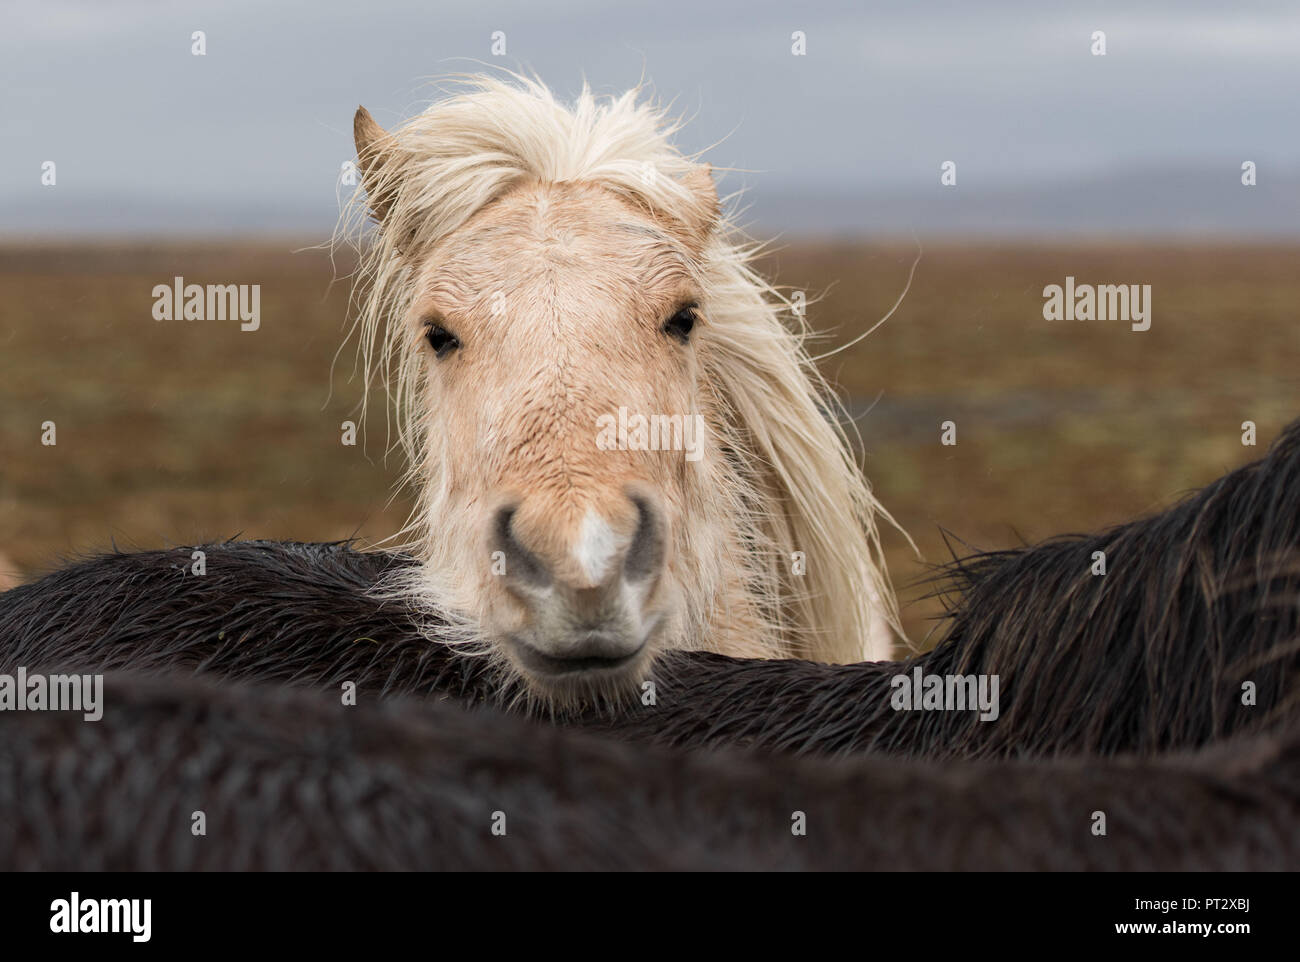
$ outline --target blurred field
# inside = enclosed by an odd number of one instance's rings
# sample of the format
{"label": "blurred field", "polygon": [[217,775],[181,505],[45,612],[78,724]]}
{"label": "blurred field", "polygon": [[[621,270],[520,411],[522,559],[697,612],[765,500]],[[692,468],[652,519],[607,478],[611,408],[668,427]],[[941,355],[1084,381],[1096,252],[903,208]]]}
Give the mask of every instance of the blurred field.
{"label": "blurred field", "polygon": [[[1300,248],[1098,246],[1082,247],[927,246],[910,293],[894,318],[862,343],[825,361],[826,370],[850,396],[864,444],[865,466],[881,499],[931,562],[946,558],[941,526],[975,547],[993,548],[1118,522],[1160,507],[1254,457],[1300,409]],[[407,511],[405,498],[390,499],[400,459],[385,455],[384,416],[372,417],[365,448],[340,445],[340,422],[354,416],[360,393],[348,345],[331,379],[331,364],[344,330],[348,292],[323,253],[262,244],[239,247],[0,248],[0,554],[28,578],[71,556],[110,546],[150,547],[234,536],[323,540],[354,536],[376,542],[397,530]],[[902,289],[915,250],[910,246],[798,244],[769,257],[768,268],[782,284],[823,296],[808,311],[825,351],[847,342],[883,315]],[[1134,334],[1123,321],[1044,322],[1041,289],[1069,274],[1082,283],[1150,283],[1154,310],[1152,330]],[[262,284],[262,329],[244,334],[235,321],[153,321],[151,289],[176,275],[194,283]],[[895,580],[905,587],[926,572],[900,535],[885,534]],[[935,604],[921,601],[906,610],[910,635],[922,639]],[[1261,448],[1242,447],[1240,423],[1257,422]],[[958,424],[956,448],[938,443],[943,420]],[[57,446],[41,446],[41,423],[57,422]]]}

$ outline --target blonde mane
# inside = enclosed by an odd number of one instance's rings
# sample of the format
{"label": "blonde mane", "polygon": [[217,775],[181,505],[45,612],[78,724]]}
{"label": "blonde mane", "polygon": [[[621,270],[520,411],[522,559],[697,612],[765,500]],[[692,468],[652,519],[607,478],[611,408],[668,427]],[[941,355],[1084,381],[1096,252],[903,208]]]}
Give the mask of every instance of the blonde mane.
{"label": "blonde mane", "polygon": [[[847,662],[888,657],[900,620],[879,542],[877,518],[888,519],[855,462],[843,424],[845,412],[803,346],[809,329],[797,310],[750,266],[760,248],[741,233],[732,214],[724,213],[702,252],[700,268],[707,328],[700,345],[701,389],[721,422],[709,426],[735,471],[724,497],[749,560],[742,579],[761,614],[761,645],[768,656]],[[402,323],[416,294],[415,273],[425,253],[513,186],[526,181],[595,183],[646,209],[684,221],[698,214],[698,200],[683,182],[706,168],[671,145],[678,126],[636,89],[612,98],[584,90],[567,106],[536,80],[512,75],[461,79],[453,92],[392,132],[382,149],[401,158],[382,167],[350,201],[341,228],[355,234],[362,254],[354,297],[366,399],[375,383],[383,384],[396,409],[397,438],[409,461],[408,481],[421,491],[420,504],[400,536],[410,548],[428,557],[441,484],[440,465],[426,440],[429,414],[422,400],[429,369]],[[376,207],[385,210],[383,231],[366,232],[367,215]],[[804,559],[805,573],[795,574],[797,558]]]}

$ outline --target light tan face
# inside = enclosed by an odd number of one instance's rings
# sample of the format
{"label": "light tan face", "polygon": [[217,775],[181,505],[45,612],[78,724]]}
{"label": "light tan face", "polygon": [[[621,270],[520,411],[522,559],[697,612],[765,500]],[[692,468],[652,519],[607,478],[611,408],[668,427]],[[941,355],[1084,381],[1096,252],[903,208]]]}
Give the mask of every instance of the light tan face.
{"label": "light tan face", "polygon": [[[627,685],[638,677],[665,636],[682,629],[681,555],[710,549],[682,527],[705,492],[712,458],[697,397],[697,341],[707,322],[694,274],[697,242],[686,227],[664,222],[599,185],[570,183],[519,185],[438,244],[421,267],[417,296],[407,321],[413,350],[422,351],[429,369],[427,441],[440,485],[432,527],[448,550],[437,563],[452,568],[456,597],[503,656],[537,688],[551,695]],[[656,423],[668,437],[638,433],[636,416],[679,418]]]}

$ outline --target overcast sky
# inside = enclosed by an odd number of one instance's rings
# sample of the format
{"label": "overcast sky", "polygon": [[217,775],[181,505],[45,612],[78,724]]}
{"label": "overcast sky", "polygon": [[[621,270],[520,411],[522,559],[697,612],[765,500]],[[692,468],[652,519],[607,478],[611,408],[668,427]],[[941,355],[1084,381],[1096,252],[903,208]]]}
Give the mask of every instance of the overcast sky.
{"label": "overcast sky", "polygon": [[[421,109],[435,75],[475,69],[475,61],[533,70],[560,92],[572,92],[584,78],[600,90],[619,91],[646,75],[660,95],[694,118],[681,142],[689,150],[712,145],[713,163],[753,171],[728,177],[723,186],[747,186],[756,222],[796,232],[1025,231],[1117,230],[1300,233],[1300,2],[1262,2],[828,2],[536,0],[521,3],[352,0],[185,2],[181,0],[23,0],[5,4],[0,56],[4,111],[0,134],[0,234],[81,233],[327,232],[336,215],[338,165],[352,156],[351,115],[361,102],[387,127]],[[958,163],[958,186],[944,194],[938,168],[945,159]],[[1256,161],[1260,186],[1245,191],[1239,181],[1242,160]],[[41,186],[41,163],[57,162],[57,187]],[[790,54],[794,30],[807,33],[807,56]],[[207,56],[191,55],[191,33],[206,32]],[[1089,53],[1095,30],[1106,33],[1107,56]],[[506,34],[507,57],[491,55],[491,34]]]}

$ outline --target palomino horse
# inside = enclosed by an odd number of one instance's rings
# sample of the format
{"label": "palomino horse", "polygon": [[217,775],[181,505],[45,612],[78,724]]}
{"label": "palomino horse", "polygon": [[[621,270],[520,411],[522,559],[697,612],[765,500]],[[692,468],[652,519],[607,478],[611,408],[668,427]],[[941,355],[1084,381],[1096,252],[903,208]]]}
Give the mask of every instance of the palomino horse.
{"label": "palomino horse", "polygon": [[841,409],[803,347],[804,321],[749,265],[756,252],[723,213],[709,170],[673,148],[674,125],[635,92],[600,99],[586,89],[568,106],[532,79],[477,78],[390,133],[359,107],[353,124],[365,195],[349,209],[356,226],[372,215],[379,228],[364,244],[357,295],[366,389],[377,378],[396,401],[398,433],[419,500],[404,544],[423,564],[394,589],[471,650],[488,654],[545,701],[633,688],[658,650],[705,649],[732,655],[848,662],[888,657],[899,619],[880,549],[875,519],[884,515],[860,471],[839,419]]}

